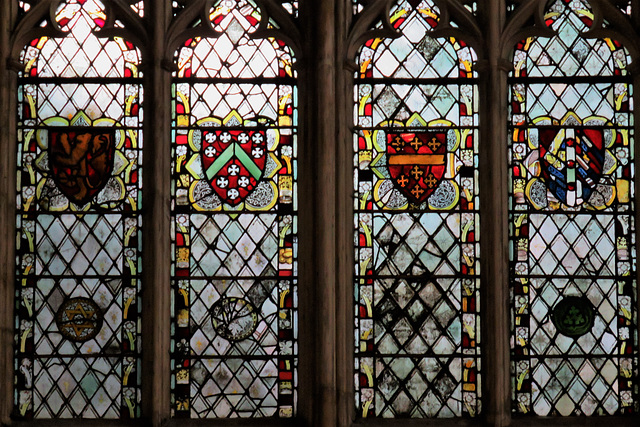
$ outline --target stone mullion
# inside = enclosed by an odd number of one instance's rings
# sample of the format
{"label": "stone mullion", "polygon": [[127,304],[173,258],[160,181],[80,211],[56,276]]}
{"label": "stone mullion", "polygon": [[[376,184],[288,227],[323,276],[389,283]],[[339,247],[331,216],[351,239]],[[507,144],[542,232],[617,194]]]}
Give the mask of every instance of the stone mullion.
{"label": "stone mullion", "polygon": [[336,153],[338,157],[334,167],[337,168],[336,196],[338,229],[337,234],[336,251],[338,258],[336,285],[337,339],[335,350],[337,369],[336,387],[337,391],[337,426],[349,426],[355,415],[354,388],[354,273],[354,252],[353,149],[353,134],[351,129],[354,120],[353,113],[354,71],[352,67],[354,58],[346,57],[346,43],[352,10],[350,3],[336,0],[335,29],[338,42],[334,44],[337,63],[336,78],[335,117],[338,125]]}
{"label": "stone mullion", "polygon": [[4,302],[0,315],[0,387],[0,424],[10,423],[9,417],[13,408],[13,371],[14,327],[13,313],[15,265],[16,199],[16,135],[15,131],[16,117],[16,104],[17,72],[9,68],[11,47],[10,40],[10,32],[14,25],[17,2],[10,0],[0,0],[0,124],[0,139],[2,146],[2,156],[0,156],[0,236],[2,243],[0,247],[0,256],[3,261],[0,268],[0,297]]}
{"label": "stone mullion", "polygon": [[336,403],[336,362],[335,351],[337,339],[336,296],[338,281],[337,269],[338,265],[338,241],[336,208],[337,174],[336,164],[338,143],[337,138],[338,129],[335,111],[336,89],[335,81],[338,67],[335,49],[337,42],[335,32],[335,17],[337,2],[311,2],[312,14],[312,44],[315,50],[310,45],[309,54],[314,53],[310,62],[313,66],[309,73],[313,80],[308,86],[313,86],[313,96],[305,100],[310,107],[307,111],[313,116],[311,128],[307,132],[309,147],[313,152],[313,209],[315,219],[312,231],[313,237],[309,243],[316,249],[315,257],[306,266],[314,271],[313,284],[316,304],[313,310],[313,328],[316,338],[315,377],[306,379],[312,381],[315,399],[311,424],[318,427],[330,427],[336,425],[337,410]]}
{"label": "stone mullion", "polygon": [[511,394],[509,338],[509,266],[508,201],[507,122],[508,92],[507,77],[510,64],[505,58],[510,52],[503,52],[501,38],[505,20],[505,5],[503,0],[487,0],[480,9],[485,33],[485,57],[480,72],[480,141],[479,158],[480,206],[481,311],[482,321],[482,366],[481,373],[483,385],[482,406],[486,424],[497,427],[509,425],[511,420],[510,409]]}
{"label": "stone mullion", "polygon": [[171,74],[164,62],[166,33],[171,15],[171,2],[167,1],[147,2],[145,13],[148,24],[150,46],[142,46],[144,62],[143,67],[145,88],[143,101],[144,115],[143,201],[142,300],[142,346],[142,399],[143,417],[154,427],[158,427],[166,422],[170,416],[170,267],[172,258],[170,241],[171,231],[170,217],[171,119],[170,109],[171,101]]}
{"label": "stone mullion", "polygon": [[302,27],[309,29],[303,48],[300,77],[300,99],[301,135],[299,148],[300,250],[300,395],[299,416],[311,425],[321,427],[346,426],[350,424],[353,410],[352,387],[353,355],[351,349],[353,337],[349,331],[353,321],[352,305],[353,249],[351,135],[348,127],[351,119],[350,103],[352,98],[348,82],[349,72],[342,66],[346,36],[346,18],[351,4],[337,0],[319,2],[301,2]]}

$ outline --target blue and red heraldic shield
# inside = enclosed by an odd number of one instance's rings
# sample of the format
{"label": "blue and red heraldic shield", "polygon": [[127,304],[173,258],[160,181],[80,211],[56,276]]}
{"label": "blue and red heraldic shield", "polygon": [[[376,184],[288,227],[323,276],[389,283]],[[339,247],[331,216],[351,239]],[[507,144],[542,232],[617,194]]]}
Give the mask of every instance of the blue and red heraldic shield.
{"label": "blue and red heraldic shield", "polygon": [[546,183],[548,189],[559,201],[567,206],[578,206],[587,201],[602,177],[605,159],[605,140],[604,136],[605,128],[586,128],[546,129],[542,127],[538,128],[539,141],[539,152],[541,168],[541,176]]}

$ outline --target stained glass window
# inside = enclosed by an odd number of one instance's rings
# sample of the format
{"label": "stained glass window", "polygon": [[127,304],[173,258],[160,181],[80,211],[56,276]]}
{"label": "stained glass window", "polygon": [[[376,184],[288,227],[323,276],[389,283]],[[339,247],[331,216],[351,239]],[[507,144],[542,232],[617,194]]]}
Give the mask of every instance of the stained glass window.
{"label": "stained glass window", "polygon": [[478,100],[474,51],[461,40],[450,38],[432,38],[428,33],[438,26],[440,11],[432,1],[400,1],[390,9],[390,23],[401,33],[397,39],[370,39],[359,51],[355,90],[355,118],[357,132],[354,137],[355,231],[355,381],[357,417],[472,417],[478,413],[480,394],[478,220],[477,150]]}
{"label": "stained glass window", "polygon": [[282,41],[273,38],[259,39],[251,38],[262,18],[259,10],[250,0],[224,1],[211,10],[209,17],[220,35],[216,38],[194,38],[187,40],[176,53],[177,70],[173,82],[172,238],[173,242],[172,283],[172,412],[175,417],[207,418],[222,417],[293,417],[296,405],[297,323],[297,289],[296,103],[296,82],[291,51]]}
{"label": "stained glass window", "polygon": [[517,44],[513,58],[514,70],[511,76],[510,152],[511,178],[510,213],[513,412],[546,416],[627,414],[638,412],[636,286],[633,163],[634,157],[632,87],[628,70],[630,56],[617,40],[584,38],[582,34],[593,25],[594,16],[589,4],[580,0],[551,2],[544,21],[558,35],[548,38],[529,38]]}
{"label": "stained glass window", "polygon": [[67,37],[34,39],[23,51],[18,91],[17,224],[17,258],[15,313],[15,416],[22,419],[41,418],[135,418],[139,416],[140,372],[140,232],[142,123],[140,53],[131,43],[120,38],[99,38],[99,31],[106,19],[104,6],[95,0],[69,0],[58,5],[55,18]]}
{"label": "stained glass window", "polygon": [[298,2],[299,1],[296,0],[292,1],[280,1],[280,2],[282,6],[287,12],[293,16],[297,17],[298,15]]}

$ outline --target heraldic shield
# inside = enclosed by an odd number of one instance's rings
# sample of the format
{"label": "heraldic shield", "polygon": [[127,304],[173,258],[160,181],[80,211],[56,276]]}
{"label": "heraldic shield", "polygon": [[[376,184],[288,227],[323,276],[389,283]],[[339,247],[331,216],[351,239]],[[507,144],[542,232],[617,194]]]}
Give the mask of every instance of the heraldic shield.
{"label": "heraldic shield", "polygon": [[80,206],[84,206],[89,202],[105,187],[113,171],[115,151],[115,128],[85,127],[61,127],[48,129],[49,145],[49,164],[53,179],[60,191],[72,202]]}
{"label": "heraldic shield", "polygon": [[388,168],[395,186],[414,204],[419,204],[423,202],[435,191],[443,177],[446,169],[446,132],[416,132],[412,133],[387,133],[387,142]]}
{"label": "heraldic shield", "polygon": [[605,155],[605,128],[550,129],[538,128],[539,152],[542,176],[550,192],[562,203],[568,206],[578,206],[588,200],[603,175],[603,171]]}
{"label": "heraldic shield", "polygon": [[212,129],[202,131],[203,137],[201,155],[205,174],[213,189],[223,202],[232,206],[240,204],[256,187],[261,179],[265,168],[267,152],[266,145],[266,136],[264,130],[228,130]]}

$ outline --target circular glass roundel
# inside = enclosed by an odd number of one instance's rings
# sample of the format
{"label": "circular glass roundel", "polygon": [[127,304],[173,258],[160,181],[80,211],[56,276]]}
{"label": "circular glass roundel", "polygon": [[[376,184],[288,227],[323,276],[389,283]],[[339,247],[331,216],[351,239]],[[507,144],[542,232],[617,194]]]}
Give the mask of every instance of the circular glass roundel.
{"label": "circular glass roundel", "polygon": [[61,334],[67,339],[76,342],[85,342],[95,337],[99,332],[102,326],[103,320],[103,314],[101,310],[93,300],[86,298],[79,297],[65,300],[59,309],[56,315],[56,323]]}
{"label": "circular glass roundel", "polygon": [[594,308],[591,302],[585,297],[569,296],[561,300],[553,309],[551,318],[558,331],[562,334],[571,337],[577,338],[589,332],[593,326],[594,322]]}
{"label": "circular glass roundel", "polygon": [[237,341],[245,339],[253,333],[257,326],[258,320],[255,308],[249,301],[241,298],[231,297],[227,297],[216,302],[211,309],[211,313],[213,325],[217,333],[229,341]]}

